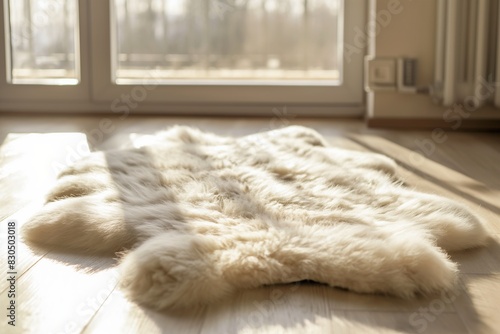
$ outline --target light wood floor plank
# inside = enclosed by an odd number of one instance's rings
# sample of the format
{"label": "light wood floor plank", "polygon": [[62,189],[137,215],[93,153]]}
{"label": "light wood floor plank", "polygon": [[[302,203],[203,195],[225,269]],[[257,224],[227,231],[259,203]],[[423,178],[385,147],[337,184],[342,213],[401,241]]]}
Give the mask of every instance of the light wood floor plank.
{"label": "light wood floor plank", "polygon": [[[21,240],[20,229],[23,223],[37,210],[41,207],[41,203],[34,203],[27,206],[0,222],[0,240],[2,241],[2,245],[6,245],[7,237],[7,222],[15,222],[16,226],[16,231],[15,235],[17,240],[16,259],[15,267],[18,277],[20,277],[45,255],[48,251],[44,249],[36,247],[29,247]],[[6,251],[2,251],[0,255],[0,268],[7,268],[7,257],[8,255]],[[9,284],[6,280],[0,280],[0,293],[4,292]]]}
{"label": "light wood floor plank", "polygon": [[27,134],[16,134],[10,133],[0,148],[0,189],[5,190],[0,192],[0,220],[2,220],[35,200],[41,200],[55,180],[59,170],[73,161],[88,154],[89,150],[85,135],[77,133]]}
{"label": "light wood floor plank", "polygon": [[427,311],[421,313],[407,313],[367,312],[361,312],[345,311],[344,325],[338,333],[368,333],[422,333],[435,334],[454,333],[452,334],[470,333],[463,323],[458,315],[454,313],[442,313]]}
{"label": "light wood floor plank", "polygon": [[100,333],[104,334],[113,333],[149,333],[153,334],[160,333],[199,333],[203,325],[204,312],[204,308],[197,308],[193,310],[188,310],[184,312],[171,312],[159,313],[142,307],[128,301],[119,290],[115,290],[104,303],[95,317],[94,316],[81,333]]}
{"label": "light wood floor plank", "polygon": [[452,253],[451,256],[452,260],[458,262],[460,265],[460,272],[468,274],[489,274],[500,273],[500,234],[493,234],[491,242],[485,247]]}
{"label": "light wood floor plank", "polygon": [[463,276],[463,283],[467,294],[459,297],[454,304],[458,314],[471,333],[476,333],[493,334],[498,333],[500,326],[499,308],[500,304],[500,274],[487,275],[467,274]]}
{"label": "light wood floor plank", "polygon": [[500,186],[500,179],[498,176],[500,172],[500,166],[490,162],[500,160],[500,153],[494,148],[481,139],[469,133],[450,133],[446,135],[447,139],[438,142],[433,139],[432,132],[412,132],[411,134],[398,132],[385,133],[382,137],[386,140],[403,147],[413,152],[417,152],[426,158],[431,160],[462,174],[479,181],[489,187],[497,190]]}
{"label": "light wood floor plank", "polygon": [[[111,268],[113,260],[108,258],[86,257],[63,254],[51,253],[43,258],[26,273],[18,279],[16,288],[17,292],[16,300],[18,305],[17,314],[18,324],[22,329],[22,333],[50,333],[79,332],[85,325],[116,286],[117,276],[115,270]],[[0,325],[0,332],[7,333],[8,327],[4,320]],[[7,300],[5,291],[2,295],[3,306]]]}

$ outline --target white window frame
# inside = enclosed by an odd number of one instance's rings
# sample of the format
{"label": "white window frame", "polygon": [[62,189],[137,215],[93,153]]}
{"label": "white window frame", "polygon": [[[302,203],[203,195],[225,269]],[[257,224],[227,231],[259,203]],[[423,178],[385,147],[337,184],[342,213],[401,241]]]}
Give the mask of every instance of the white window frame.
{"label": "white window frame", "polygon": [[0,0],[0,43],[2,52],[0,52],[0,98],[2,105],[7,102],[32,101],[44,102],[59,101],[80,101],[82,102],[90,100],[89,55],[91,53],[85,54],[90,50],[88,29],[88,13],[89,7],[87,1],[78,1],[78,7],[79,13],[78,22],[80,34],[75,41],[77,50],[81,54],[77,63],[80,67],[79,71],[80,75],[79,83],[75,85],[43,85],[21,84],[9,84],[8,79],[11,62],[8,44],[10,44],[8,27],[5,23],[8,6],[8,0]]}
{"label": "white window frame", "polygon": [[[111,53],[113,48],[111,34],[110,0],[79,0],[79,20],[80,36],[79,41],[81,72],[80,84],[69,86],[24,85],[12,85],[7,82],[7,71],[9,60],[5,52],[0,52],[0,111],[18,111],[116,112],[152,113],[243,115],[270,115],[273,108],[285,106],[295,115],[312,116],[316,115],[333,116],[360,116],[364,114],[363,94],[363,62],[364,50],[351,54],[349,63],[341,68],[342,85],[336,86],[308,82],[289,84],[268,84],[262,83],[236,84],[220,83],[214,80],[210,84],[193,82],[165,84],[150,86],[119,84],[112,83],[112,70]],[[343,22],[347,22],[339,41],[354,41],[355,27],[364,27],[366,23],[366,0],[344,0],[344,11]],[[0,45],[5,45],[6,34],[4,20],[5,0],[0,0]],[[125,107],[124,100],[132,98],[132,102]]]}

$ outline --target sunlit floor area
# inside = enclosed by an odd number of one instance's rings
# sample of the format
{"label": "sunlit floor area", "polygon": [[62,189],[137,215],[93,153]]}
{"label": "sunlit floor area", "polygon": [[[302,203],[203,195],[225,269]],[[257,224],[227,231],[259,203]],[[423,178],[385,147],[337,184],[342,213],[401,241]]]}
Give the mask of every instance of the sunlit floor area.
{"label": "sunlit floor area", "polygon": [[[0,280],[2,319],[0,333],[277,333],[498,333],[500,329],[498,310],[500,295],[500,133],[455,132],[451,130],[436,131],[376,130],[366,128],[362,120],[334,120],[298,118],[285,112],[270,118],[201,118],[89,116],[85,117],[37,116],[30,117],[0,116],[0,232],[1,244],[0,267],[3,275]],[[87,256],[29,247],[22,242],[19,229],[43,204],[45,194],[54,182],[59,171],[92,151],[119,148],[127,144],[134,136],[153,133],[177,124],[189,125],[221,135],[240,136],[296,124],[314,128],[334,146],[356,150],[377,152],[390,156],[398,162],[399,173],[407,185],[417,190],[441,195],[459,201],[482,217],[493,238],[487,247],[452,253],[451,258],[460,264],[460,280],[455,292],[411,300],[375,295],[364,295],[309,282],[265,287],[240,292],[221,303],[180,311],[155,312],[128,301],[117,286],[116,259]],[[13,232],[17,235],[17,256],[13,275],[17,279],[13,287],[8,278],[7,239]],[[15,327],[8,323],[10,300],[15,300]],[[12,232],[8,227],[13,221],[16,229]]]}

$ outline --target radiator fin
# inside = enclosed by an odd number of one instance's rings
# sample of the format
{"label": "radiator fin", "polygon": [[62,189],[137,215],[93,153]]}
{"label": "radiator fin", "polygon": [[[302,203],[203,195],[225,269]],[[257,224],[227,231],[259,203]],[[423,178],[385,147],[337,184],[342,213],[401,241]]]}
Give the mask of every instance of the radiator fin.
{"label": "radiator fin", "polygon": [[500,25],[499,21],[500,13],[500,0],[437,0],[437,7],[436,66],[434,93],[434,98],[446,106],[452,106],[456,104],[467,104],[472,107],[476,108],[491,102],[500,108],[500,87],[497,83],[500,79]]}

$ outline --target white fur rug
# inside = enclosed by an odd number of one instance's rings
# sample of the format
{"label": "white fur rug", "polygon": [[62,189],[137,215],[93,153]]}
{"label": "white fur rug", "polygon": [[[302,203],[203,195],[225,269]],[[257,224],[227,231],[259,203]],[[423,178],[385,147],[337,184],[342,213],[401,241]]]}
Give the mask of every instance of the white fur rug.
{"label": "white fur rug", "polygon": [[111,254],[125,249],[120,265],[122,287],[133,300],[154,308],[183,307],[217,300],[236,290],[269,284],[311,280],[364,293],[385,293],[405,297],[436,292],[454,288],[458,266],[450,261],[444,250],[457,250],[483,245],[488,236],[478,218],[460,204],[445,198],[418,192],[404,187],[395,177],[396,163],[385,156],[330,147],[318,133],[308,128],[294,126],[236,139],[220,137],[187,127],[176,127],[150,138],[147,146],[95,153],[62,172],[43,209],[23,227],[25,240],[69,249]]}

